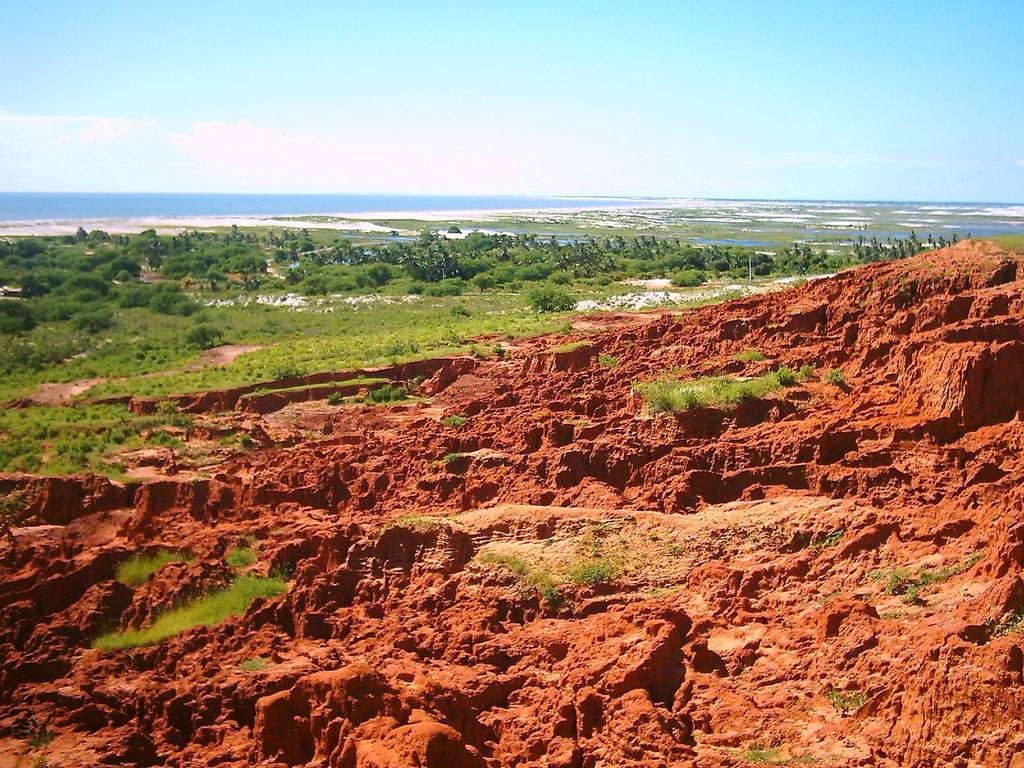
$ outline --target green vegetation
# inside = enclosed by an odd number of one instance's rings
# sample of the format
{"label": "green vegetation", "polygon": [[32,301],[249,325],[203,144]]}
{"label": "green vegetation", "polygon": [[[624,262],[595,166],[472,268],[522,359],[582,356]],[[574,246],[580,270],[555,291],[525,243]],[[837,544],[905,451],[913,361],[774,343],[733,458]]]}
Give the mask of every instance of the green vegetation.
{"label": "green vegetation", "polygon": [[251,549],[247,547],[234,547],[225,554],[225,562],[233,569],[239,570],[247,567],[253,564],[257,559],[257,554]]}
{"label": "green vegetation", "polygon": [[263,656],[257,656],[246,660],[239,664],[238,669],[245,672],[256,672],[261,671],[266,668],[268,662]]}
{"label": "green vegetation", "polygon": [[613,368],[618,366],[619,362],[617,357],[606,354],[600,354],[598,358],[600,366],[607,368]]}
{"label": "green vegetation", "polygon": [[[491,235],[476,233],[451,241],[427,231],[413,241],[362,239],[355,243],[328,230],[230,228],[216,232],[122,235],[80,230],[73,235],[17,238],[0,241],[0,283],[18,288],[18,295],[0,302],[0,402],[29,395],[42,383],[98,382],[80,385],[72,407],[6,408],[0,415],[0,471],[20,470],[58,474],[89,470],[117,477],[123,470],[114,454],[127,449],[176,444],[179,437],[165,427],[185,425],[164,415],[141,417],[118,405],[81,405],[81,400],[123,396],[153,396],[256,384],[296,376],[465,351],[475,337],[493,333],[513,338],[558,330],[558,313],[572,309],[578,296],[603,297],[615,292],[614,279],[674,276],[680,285],[745,276],[749,257],[757,277],[837,269],[852,263],[914,252],[922,245],[858,243],[856,255],[847,247],[832,252],[800,246],[763,253],[739,246],[698,245],[663,237],[579,231],[567,242],[535,234]],[[216,365],[200,351],[222,343],[257,347],[228,364]]]}
{"label": "green vegetation", "polygon": [[271,388],[262,388],[242,395],[240,399],[249,399],[268,394],[278,394],[299,393],[308,390],[334,386],[338,388],[356,386],[371,386],[389,381],[388,379],[377,377],[357,377],[352,379],[335,382],[325,382],[313,384],[302,384],[289,387]]}
{"label": "green vegetation", "polygon": [[678,287],[696,287],[704,284],[707,280],[707,276],[705,272],[693,269],[685,269],[676,273],[672,279],[672,285]]}
{"label": "green vegetation", "polygon": [[455,429],[461,428],[468,420],[468,416],[461,414],[453,414],[444,417],[442,420],[442,424],[447,427]]}
{"label": "green vegetation", "polygon": [[485,552],[477,557],[479,562],[507,569],[517,576],[519,581],[525,592],[535,592],[546,604],[556,607],[562,604],[565,598],[559,585],[551,573],[544,569],[534,569],[516,555],[505,553]]}
{"label": "green vegetation", "polygon": [[570,342],[554,347],[548,349],[547,352],[552,353],[566,353],[571,352],[589,345],[587,341],[580,340],[578,341]]}
{"label": "green vegetation", "polygon": [[751,362],[762,361],[766,359],[766,354],[755,348],[748,348],[737,353],[733,357],[733,359],[738,362]]}
{"label": "green vegetation", "polygon": [[742,759],[749,763],[756,764],[761,764],[778,765],[784,762],[779,759],[780,750],[777,748],[770,748],[762,746],[755,742],[741,755]]}
{"label": "green vegetation", "polygon": [[31,517],[28,509],[21,494],[17,492],[11,492],[0,497],[0,531],[6,539],[8,546],[8,557],[16,552],[17,542],[13,532],[13,528],[22,526]]}
{"label": "green vegetation", "polygon": [[991,619],[986,622],[986,627],[991,637],[999,637],[1016,633],[1024,633],[1024,610],[1018,610],[1005,614],[1000,620]]}
{"label": "green vegetation", "polygon": [[827,373],[825,377],[826,382],[832,385],[840,388],[844,387],[846,383],[845,376],[842,370],[837,368],[832,368]]}
{"label": "green vegetation", "polygon": [[573,297],[565,291],[552,287],[545,286],[533,289],[528,294],[528,300],[531,307],[538,313],[550,313],[566,311],[571,309],[576,305]]}
{"label": "green vegetation", "polygon": [[654,413],[671,413],[698,408],[716,407],[721,408],[734,406],[745,400],[759,399],[784,386],[789,386],[805,378],[802,372],[783,367],[772,373],[748,379],[741,379],[730,376],[707,377],[683,381],[661,380],[634,384],[634,389],[644,400],[649,410]]}
{"label": "green vegetation", "polygon": [[55,734],[49,729],[49,719],[41,721],[34,716],[27,716],[15,730],[15,734],[26,742],[33,751],[43,749],[53,741]]}
{"label": "green vegetation", "polygon": [[207,323],[200,323],[186,330],[184,337],[184,341],[186,345],[196,347],[200,349],[209,349],[222,343],[223,339],[223,334],[219,329]]}
{"label": "green vegetation", "polygon": [[593,557],[574,563],[568,571],[567,575],[570,581],[576,584],[594,587],[608,583],[621,574],[623,569],[621,564],[609,558]]}
{"label": "green vegetation", "polygon": [[288,582],[280,578],[272,577],[265,578],[249,575],[241,575],[228,586],[163,613],[147,628],[126,630],[122,632],[112,632],[98,637],[93,643],[93,647],[102,650],[113,650],[157,643],[169,637],[196,626],[213,626],[234,615],[241,615],[255,599],[274,597],[286,591]]}
{"label": "green vegetation", "polygon": [[401,401],[407,399],[407,393],[404,386],[385,384],[381,386],[370,390],[366,396],[366,402],[376,404],[382,404]]}
{"label": "green vegetation", "polygon": [[443,527],[451,526],[452,522],[449,518],[437,516],[414,514],[407,514],[397,517],[388,527],[400,526],[410,528],[419,531],[428,531]]}
{"label": "green vegetation", "polygon": [[912,604],[921,602],[920,591],[929,586],[946,582],[953,576],[965,572],[975,565],[982,557],[981,552],[974,552],[958,565],[941,567],[937,569],[920,568],[916,573],[907,568],[897,568],[886,571],[880,570],[872,571],[868,576],[873,580],[883,582],[883,590],[885,594],[902,597],[905,603]]}
{"label": "green vegetation", "polygon": [[136,555],[118,565],[115,570],[115,578],[119,581],[130,586],[139,586],[148,580],[151,575],[168,563],[177,562],[191,562],[194,558],[191,554],[163,548],[146,555]]}
{"label": "green vegetation", "polygon": [[836,546],[841,540],[845,532],[845,528],[840,528],[825,534],[820,534],[812,539],[810,545],[813,549],[818,549]]}
{"label": "green vegetation", "polygon": [[79,405],[59,407],[38,406],[0,409],[0,471],[40,472],[44,474],[68,474],[86,468],[117,476],[121,468],[110,456],[111,451],[154,445],[175,444],[176,438],[171,430],[180,430],[191,423],[191,417],[167,408],[149,416],[141,416],[131,413],[125,405]]}
{"label": "green vegetation", "polygon": [[843,690],[832,688],[826,694],[826,698],[833,707],[839,712],[844,715],[857,710],[866,703],[869,698],[867,692],[858,690]]}

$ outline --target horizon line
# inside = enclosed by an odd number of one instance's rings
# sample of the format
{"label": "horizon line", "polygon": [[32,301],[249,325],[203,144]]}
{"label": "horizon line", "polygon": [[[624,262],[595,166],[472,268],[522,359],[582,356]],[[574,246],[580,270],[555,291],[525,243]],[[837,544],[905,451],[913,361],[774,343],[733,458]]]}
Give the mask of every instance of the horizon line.
{"label": "horizon line", "polygon": [[593,194],[498,193],[494,192],[483,193],[383,192],[278,192],[264,191],[253,192],[147,191],[80,191],[58,190],[0,190],[0,195],[61,195],[208,196],[263,197],[267,196],[318,197],[330,196],[344,197],[497,198],[524,198],[578,200],[622,200],[740,202],[838,203],[882,203],[911,204],[927,203],[965,205],[1024,205],[1024,200],[917,199],[909,198],[778,197],[742,197],[689,195]]}

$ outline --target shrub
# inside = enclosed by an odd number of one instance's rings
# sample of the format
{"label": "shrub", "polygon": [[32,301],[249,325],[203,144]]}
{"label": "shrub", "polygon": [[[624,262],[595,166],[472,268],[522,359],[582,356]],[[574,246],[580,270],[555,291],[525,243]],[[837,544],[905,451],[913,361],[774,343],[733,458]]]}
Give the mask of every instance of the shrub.
{"label": "shrub", "polygon": [[803,364],[798,371],[798,375],[801,380],[805,380],[814,377],[814,367],[808,364]]}
{"label": "shrub", "polygon": [[331,393],[327,396],[326,400],[329,405],[338,405],[342,403],[344,399],[340,392],[336,391]]}
{"label": "shrub", "polygon": [[599,364],[603,367],[609,368],[616,367],[619,363],[618,359],[614,356],[606,354],[600,354],[598,358]]}
{"label": "shrub", "polygon": [[865,691],[855,690],[845,691],[833,688],[826,693],[826,698],[838,712],[844,715],[860,708],[868,699],[868,695]]}
{"label": "shrub", "polygon": [[271,577],[263,578],[250,575],[244,575],[238,577],[228,586],[163,613],[147,628],[108,633],[97,638],[93,643],[93,647],[100,650],[111,650],[153,644],[196,626],[214,626],[230,616],[241,615],[257,597],[269,598],[282,594],[287,588],[287,583],[283,578]]}
{"label": "shrub", "polygon": [[239,664],[238,669],[245,672],[253,672],[262,671],[267,665],[267,660],[261,656],[257,656],[246,660]]}
{"label": "shrub", "polygon": [[187,330],[184,336],[184,340],[187,345],[201,349],[209,349],[219,345],[223,339],[223,334],[219,329],[209,324],[204,323],[200,323]]}
{"label": "shrub", "polygon": [[83,331],[87,333],[98,333],[113,326],[114,322],[114,316],[112,311],[106,307],[98,307],[98,308],[85,311],[78,314],[72,319],[72,325],[75,329]]}
{"label": "shrub", "polygon": [[696,287],[706,283],[706,275],[701,271],[689,269],[685,269],[678,272],[672,279],[672,285],[679,287]]}
{"label": "shrub", "polygon": [[781,386],[791,386],[797,382],[799,378],[799,373],[788,367],[782,366],[775,372],[775,376],[778,382]]}
{"label": "shrub", "polygon": [[825,377],[826,382],[840,388],[846,385],[845,376],[842,370],[838,368],[831,368],[828,372]]}
{"label": "shrub", "polygon": [[389,384],[385,384],[381,386],[371,390],[367,393],[366,400],[368,403],[381,404],[400,401],[406,399],[407,395],[405,387]]}
{"label": "shrub", "polygon": [[13,300],[0,300],[0,334],[24,333],[33,329],[36,324],[35,317],[28,304],[23,301]]}
{"label": "shrub", "polygon": [[194,558],[189,554],[167,549],[160,549],[148,555],[137,555],[119,564],[115,570],[115,578],[119,581],[130,586],[139,586],[148,580],[151,575],[168,563],[177,562],[190,562]]}
{"label": "shrub", "polygon": [[426,295],[436,297],[457,296],[463,293],[465,286],[465,282],[457,278],[449,278],[436,283],[427,285],[423,292]]}
{"label": "shrub", "polygon": [[529,291],[527,298],[530,305],[537,313],[551,313],[571,310],[575,305],[572,296],[564,291],[552,287],[542,286]]}

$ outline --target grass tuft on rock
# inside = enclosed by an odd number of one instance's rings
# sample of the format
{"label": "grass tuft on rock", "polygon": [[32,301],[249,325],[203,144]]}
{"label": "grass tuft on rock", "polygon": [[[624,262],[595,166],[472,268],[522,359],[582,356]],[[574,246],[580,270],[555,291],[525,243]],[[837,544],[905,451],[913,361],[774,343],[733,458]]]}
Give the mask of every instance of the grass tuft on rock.
{"label": "grass tuft on rock", "polygon": [[166,564],[174,562],[190,562],[194,559],[192,555],[169,549],[160,549],[148,554],[135,556],[119,564],[115,570],[115,578],[119,581],[130,586],[138,586],[146,582],[152,575]]}
{"label": "grass tuft on rock", "polygon": [[739,379],[729,376],[706,377],[683,381],[660,380],[635,384],[634,389],[644,400],[649,411],[656,413],[671,413],[699,408],[716,407],[732,407],[746,400],[762,398],[784,385],[774,373],[748,379]]}
{"label": "grass tuft on rock", "polygon": [[231,616],[242,615],[255,599],[272,597],[285,593],[288,583],[282,578],[244,575],[238,577],[228,586],[186,603],[161,614],[149,627],[108,633],[97,638],[93,643],[93,648],[104,650],[122,649],[154,644],[196,626],[215,626]]}

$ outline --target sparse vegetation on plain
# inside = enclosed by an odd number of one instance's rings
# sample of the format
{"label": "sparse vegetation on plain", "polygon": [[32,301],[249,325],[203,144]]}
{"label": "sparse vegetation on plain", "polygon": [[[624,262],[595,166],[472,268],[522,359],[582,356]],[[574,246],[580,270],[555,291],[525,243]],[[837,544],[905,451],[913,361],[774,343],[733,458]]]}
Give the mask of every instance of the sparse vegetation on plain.
{"label": "sparse vegetation on plain", "polygon": [[234,615],[241,615],[255,599],[272,597],[282,594],[287,588],[287,583],[283,578],[243,575],[238,577],[228,586],[161,614],[149,627],[108,633],[100,636],[93,643],[93,647],[102,650],[113,650],[157,643],[169,637],[196,626],[214,626]]}

